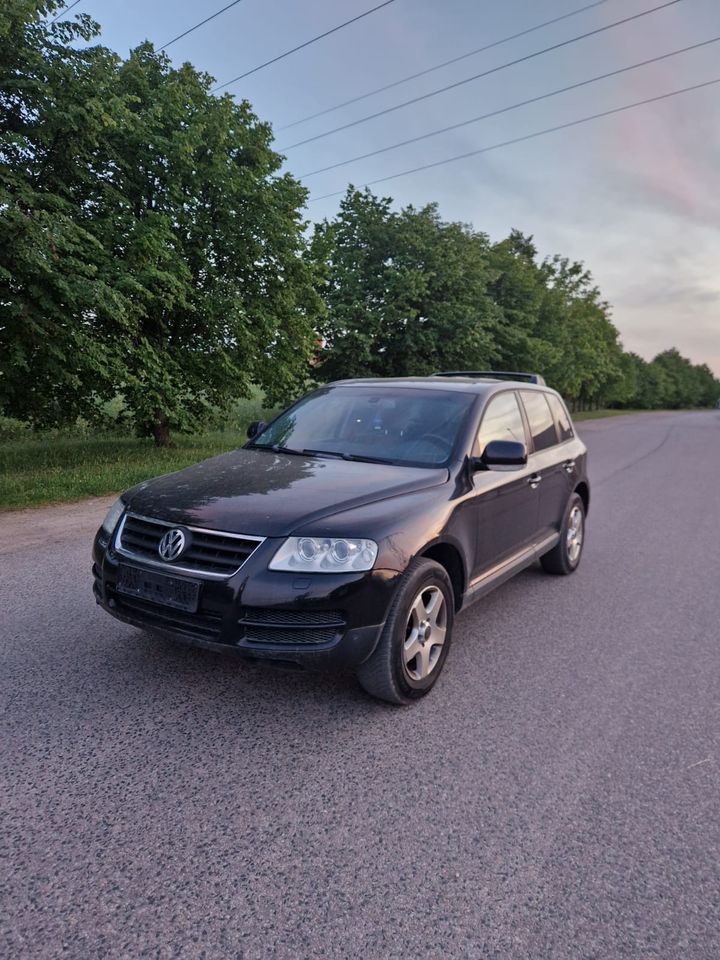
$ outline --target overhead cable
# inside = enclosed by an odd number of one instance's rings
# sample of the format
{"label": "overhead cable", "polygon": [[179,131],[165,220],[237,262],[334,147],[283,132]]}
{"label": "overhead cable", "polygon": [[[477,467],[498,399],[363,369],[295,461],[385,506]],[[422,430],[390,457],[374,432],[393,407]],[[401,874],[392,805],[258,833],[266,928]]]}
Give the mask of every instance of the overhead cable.
{"label": "overhead cable", "polygon": [[278,131],[288,129],[391,89],[429,74],[443,68],[532,33],[559,22],[573,17],[609,2],[609,0],[594,0],[596,1],[562,15],[543,22],[470,51],[390,83],[344,101],[284,125],[274,128]]}
{"label": "overhead cable", "polygon": [[[556,132],[568,129],[643,106],[659,102],[691,92],[710,87],[720,83],[720,77],[714,79],[627,104],[561,124],[546,128],[532,133],[493,144],[437,161],[425,164],[366,182],[363,186],[368,187],[448,164],[516,144],[529,141]],[[309,204],[344,194],[346,190],[339,190],[310,199]]]}
{"label": "overhead cable", "polygon": [[436,136],[459,129],[477,122],[507,113],[525,106],[534,104],[573,90],[653,64],[669,59],[673,57],[711,45],[720,41],[720,35],[713,38],[688,46],[568,85],[512,104],[430,132],[385,146],[366,153],[319,168],[300,175],[303,179],[415,143]]}
{"label": "overhead cable", "polygon": [[216,86],[212,91],[215,92],[233,84],[287,57],[296,52],[309,46],[326,37],[331,35],[360,20],[388,6],[397,0],[383,0],[385,1],[368,10],[280,54],[227,81]]}
{"label": "overhead cable", "polygon": [[665,0],[667,1],[649,9],[584,33],[499,65],[429,92],[318,134],[280,148],[280,152],[285,152],[367,122],[378,117],[386,115],[412,105],[429,99],[450,90],[456,89],[476,80],[486,77],[556,50],[567,47],[580,41],[637,20],[663,9],[674,6],[684,0]]}

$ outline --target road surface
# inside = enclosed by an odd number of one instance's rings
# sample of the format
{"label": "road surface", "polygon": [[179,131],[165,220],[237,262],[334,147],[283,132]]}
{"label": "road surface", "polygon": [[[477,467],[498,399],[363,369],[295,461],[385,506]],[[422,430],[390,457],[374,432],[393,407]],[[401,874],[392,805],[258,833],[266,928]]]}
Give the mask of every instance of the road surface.
{"label": "road surface", "polygon": [[718,960],[720,942],[720,411],[626,417],[580,425],[589,447],[593,491],[586,552],[579,572],[568,580],[529,570],[459,617],[447,669],[430,697],[413,708],[397,709],[367,700],[352,678],[283,673],[147,637],[96,609],[90,592],[89,548],[104,502],[0,517],[2,826],[0,952],[11,958],[465,958]]}

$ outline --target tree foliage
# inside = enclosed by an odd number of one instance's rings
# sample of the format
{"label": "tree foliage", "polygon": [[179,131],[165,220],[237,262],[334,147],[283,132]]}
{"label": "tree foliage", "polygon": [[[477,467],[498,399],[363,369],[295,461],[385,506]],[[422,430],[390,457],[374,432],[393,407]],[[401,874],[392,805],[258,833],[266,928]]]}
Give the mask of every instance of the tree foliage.
{"label": "tree foliage", "polygon": [[91,206],[107,131],[117,120],[121,105],[112,84],[117,58],[102,47],[86,45],[98,29],[86,15],[75,22],[46,26],[41,17],[52,14],[57,4],[8,0],[0,12],[0,405],[6,412],[24,419],[53,423],[88,412],[114,379],[111,359],[98,337],[98,321],[103,315],[123,317],[127,307],[114,285],[111,261],[92,227]]}
{"label": "tree foliage", "polygon": [[706,366],[695,366],[671,349],[649,364],[623,349],[610,309],[584,265],[556,255],[540,261],[533,239],[517,231],[495,244],[465,224],[442,222],[435,205],[393,211],[391,200],[349,187],[336,218],[317,227],[315,238],[329,264],[329,277],[323,292],[327,309],[326,342],[320,372],[323,377],[422,375],[439,369],[499,369],[539,371],[576,406],[662,407],[710,405],[720,397],[720,384]]}
{"label": "tree foliage", "polygon": [[113,161],[97,212],[98,230],[118,269],[117,284],[133,306],[129,329],[120,329],[115,342],[133,347],[122,358],[124,395],[141,424],[148,424],[159,440],[169,425],[188,428],[209,407],[247,393],[253,380],[263,386],[271,400],[286,398],[301,383],[313,350],[320,306],[314,270],[306,253],[300,212],[307,194],[291,175],[278,176],[282,158],[271,149],[271,128],[257,120],[247,103],[210,96],[211,79],[186,64],[177,70],[145,43],[118,69],[117,86],[129,104],[130,120],[110,138]]}
{"label": "tree foliage", "polygon": [[490,274],[488,237],[463,225],[442,222],[434,204],[418,210],[411,206],[395,214],[390,208],[390,201],[350,188],[333,223],[319,226],[315,242],[328,247],[329,279],[323,291],[329,317],[323,331],[331,347],[321,369],[324,377],[354,376],[423,375],[446,367],[490,364],[496,359],[495,332],[499,313],[487,290]]}
{"label": "tree foliage", "polygon": [[[396,210],[391,200],[349,187],[337,216],[308,232],[302,215],[307,192],[295,178],[281,172],[282,157],[273,150],[271,127],[257,118],[247,102],[210,95],[212,79],[186,63],[178,68],[146,42],[123,60],[97,42],[99,27],[87,14],[52,22],[59,0],[5,0],[0,8],[0,413],[41,426],[92,417],[106,399],[121,394],[140,432],[166,444],[172,429],[193,430],[209,411],[260,386],[272,405],[301,392],[311,378],[424,375],[440,369],[499,368],[539,370],[574,403],[651,407],[709,406],[720,396],[720,384],[706,366],[695,366],[671,349],[649,362],[623,350],[611,312],[584,265],[558,256],[540,259],[532,238],[517,231],[496,243],[467,224],[443,221],[435,204]],[[317,357],[318,337],[326,344]]]}
{"label": "tree foliage", "polygon": [[674,348],[661,353],[648,363],[636,354],[629,354],[634,370],[636,393],[628,399],[624,398],[621,406],[635,406],[645,409],[663,408],[670,409],[692,407],[713,406],[720,398],[720,385],[707,365],[694,365]]}
{"label": "tree foliage", "polygon": [[248,103],[210,96],[211,78],[186,64],[177,69],[145,43],[123,62],[99,45],[87,46],[98,28],[88,17],[50,26],[40,19],[53,5],[11,0],[17,13],[5,20],[3,39],[2,145],[0,294],[3,359],[0,402],[9,413],[45,423],[71,418],[120,389],[141,430],[166,443],[170,428],[190,429],[208,408],[247,393],[253,381],[265,389],[270,402],[286,399],[302,386],[313,353],[322,303],[316,291],[319,275],[306,246],[302,213],[307,191],[291,176],[278,173],[283,159],[271,149],[271,129],[254,116]]}

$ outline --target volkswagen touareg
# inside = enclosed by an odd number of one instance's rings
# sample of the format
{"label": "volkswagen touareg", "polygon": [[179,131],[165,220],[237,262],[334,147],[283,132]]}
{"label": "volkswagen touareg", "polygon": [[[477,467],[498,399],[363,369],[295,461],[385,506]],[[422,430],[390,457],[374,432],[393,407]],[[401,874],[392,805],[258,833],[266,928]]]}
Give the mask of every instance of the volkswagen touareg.
{"label": "volkswagen touareg", "polygon": [[245,447],[131,488],[111,508],[94,541],[94,591],[98,604],[121,621],[198,644],[309,668],[352,668],[368,693],[392,703],[408,703],[425,695],[437,681],[449,652],[455,614],[537,560],[550,574],[572,574],[581,560],[589,498],[585,445],[577,436],[563,399],[537,375],[461,372],[419,378],[350,380],[332,383],[309,393],[267,424],[253,423]]}

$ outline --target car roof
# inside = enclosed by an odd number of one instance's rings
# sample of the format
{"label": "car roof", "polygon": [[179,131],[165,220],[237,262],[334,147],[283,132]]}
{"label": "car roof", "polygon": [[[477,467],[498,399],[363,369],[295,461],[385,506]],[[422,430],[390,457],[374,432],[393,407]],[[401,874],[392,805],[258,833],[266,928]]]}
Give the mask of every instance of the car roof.
{"label": "car roof", "polygon": [[552,388],[523,381],[514,381],[505,379],[483,378],[463,376],[444,376],[440,377],[428,376],[426,377],[379,378],[359,378],[334,381],[327,386],[367,386],[424,389],[446,392],[450,391],[485,395],[510,389],[519,389],[555,393]]}

